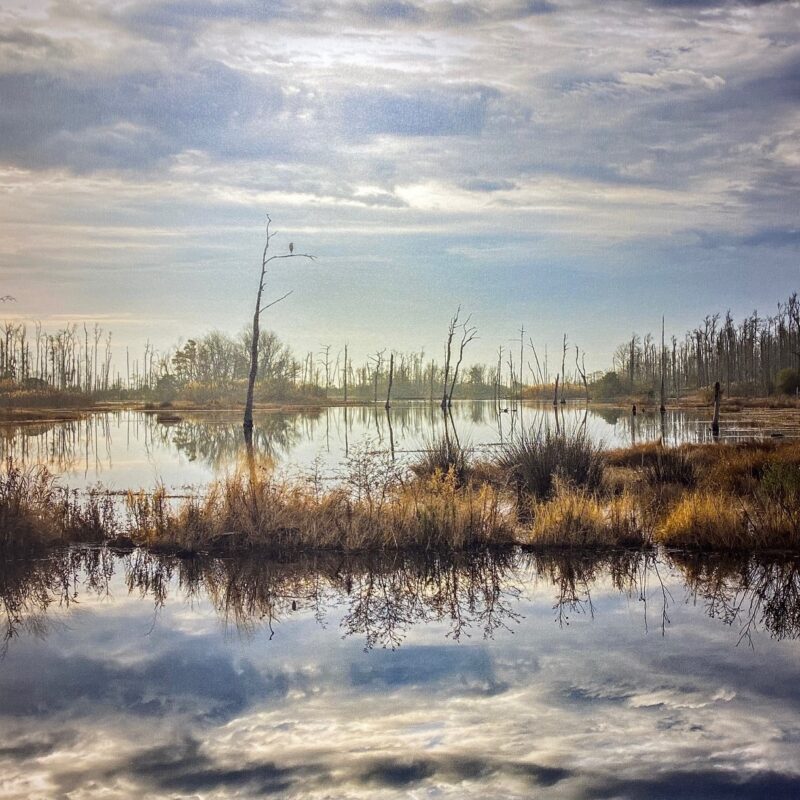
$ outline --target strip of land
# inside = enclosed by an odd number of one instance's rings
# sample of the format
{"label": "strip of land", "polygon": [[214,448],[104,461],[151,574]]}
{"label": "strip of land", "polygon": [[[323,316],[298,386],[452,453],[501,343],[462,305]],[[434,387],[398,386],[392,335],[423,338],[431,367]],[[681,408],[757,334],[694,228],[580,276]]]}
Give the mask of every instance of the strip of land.
{"label": "strip of land", "polygon": [[8,463],[0,476],[0,551],[14,553],[82,543],[104,543],[184,554],[256,551],[284,554],[321,551],[363,552],[395,550],[460,551],[497,547],[558,548],[664,547],[691,550],[754,552],[797,552],[800,548],[800,447],[791,442],[689,445],[669,449],[657,443],[604,452],[582,435],[545,435],[513,441],[491,462],[475,462],[470,453],[448,437],[432,444],[410,469],[394,464],[387,454],[367,452],[353,461],[334,488],[323,486],[313,475],[290,481],[249,460],[236,474],[214,482],[196,494],[174,499],[164,487],[128,492],[123,500],[99,489],[84,495],[68,491],[43,467],[22,469]]}

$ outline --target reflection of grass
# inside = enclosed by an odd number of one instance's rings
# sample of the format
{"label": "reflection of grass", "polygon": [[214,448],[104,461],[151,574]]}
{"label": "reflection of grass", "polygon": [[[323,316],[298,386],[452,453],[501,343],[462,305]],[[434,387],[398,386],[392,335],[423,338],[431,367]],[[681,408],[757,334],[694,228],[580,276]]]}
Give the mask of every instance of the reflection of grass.
{"label": "reflection of grass", "polygon": [[[553,588],[553,600],[546,598],[557,621],[567,624],[571,615],[595,611],[592,596],[596,589],[604,596],[609,592],[608,577],[614,590],[629,598],[651,596],[650,606],[660,610],[665,625],[670,604],[683,602],[665,587],[654,595],[664,574],[675,571],[685,583],[685,597],[696,600],[708,615],[736,624],[743,638],[762,626],[776,638],[796,638],[800,633],[800,562],[797,557],[770,559],[739,555],[724,556],[674,552],[667,554],[637,550],[486,550],[466,552],[336,553],[295,554],[292,558],[254,558],[247,554],[186,558],[138,550],[122,553],[94,547],[56,550],[45,558],[0,559],[0,659],[14,637],[24,631],[43,637],[49,631],[49,609],[81,602],[85,596],[107,596],[115,572],[122,572],[129,592],[151,599],[159,608],[171,600],[207,598],[222,620],[245,632],[260,626],[272,627],[298,613],[310,613],[322,621],[331,605],[341,610],[341,633],[362,638],[366,647],[397,647],[413,625],[433,620],[447,624],[450,638],[479,633],[489,637],[499,628],[512,628],[519,618],[517,599],[529,580]],[[646,613],[649,604],[637,604]]]}
{"label": "reflection of grass", "polygon": [[[532,547],[646,546],[654,542],[677,548],[727,550],[800,550],[800,455],[795,445],[783,444],[685,446],[675,451],[655,445],[604,454],[593,451],[574,456],[567,441],[565,464],[556,455],[560,446],[545,444],[543,462],[534,464],[539,445],[525,450],[537,492],[520,490],[518,463],[478,464],[469,472],[454,469],[412,472],[398,466],[385,454],[365,448],[346,462],[341,482],[329,489],[318,481],[283,479],[252,464],[190,496],[171,499],[162,488],[128,493],[124,504],[115,505],[100,491],[83,498],[63,490],[43,467],[21,470],[9,462],[0,479],[0,548],[8,551],[71,542],[105,541],[123,538],[152,548],[186,552],[264,549],[274,553],[323,550],[352,551],[413,549],[462,550],[517,543]],[[573,478],[570,471],[577,461],[586,465],[591,479]]]}

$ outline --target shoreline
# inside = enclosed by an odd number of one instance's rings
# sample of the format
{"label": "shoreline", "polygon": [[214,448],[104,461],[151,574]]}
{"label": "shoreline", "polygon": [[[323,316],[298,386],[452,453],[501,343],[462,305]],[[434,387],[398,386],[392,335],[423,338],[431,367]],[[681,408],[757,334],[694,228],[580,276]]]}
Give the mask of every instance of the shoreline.
{"label": "shoreline", "polygon": [[[139,401],[102,401],[77,405],[27,406],[0,406],[0,425],[24,423],[77,421],[96,414],[130,411],[156,415],[173,416],[183,413],[243,413],[244,404],[220,403],[196,403],[188,401],[176,401],[169,403],[155,403]],[[354,408],[375,407],[383,409],[384,400],[349,400],[346,404],[340,399],[325,400],[256,403],[253,410],[258,413],[291,413],[312,412],[332,408]],[[800,399],[789,397],[732,397],[723,400],[720,411],[724,414],[737,414],[743,411],[800,411]],[[638,413],[649,416],[659,414],[658,403],[651,400],[644,401],[640,398],[622,398],[618,400],[587,401],[575,398],[569,400],[558,408],[600,409],[630,412],[632,406],[636,405]],[[667,404],[666,411],[713,411],[713,402],[690,396]],[[438,408],[440,403],[423,398],[397,398],[391,405],[423,404]],[[552,401],[524,398],[523,404],[552,407]],[[455,399],[455,403],[485,403],[493,401],[485,399]]]}

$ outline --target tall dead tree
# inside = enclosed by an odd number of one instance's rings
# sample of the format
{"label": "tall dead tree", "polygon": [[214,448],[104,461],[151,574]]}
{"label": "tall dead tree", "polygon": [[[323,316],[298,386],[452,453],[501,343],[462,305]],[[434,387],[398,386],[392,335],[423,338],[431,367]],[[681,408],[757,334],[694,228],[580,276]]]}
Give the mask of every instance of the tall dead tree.
{"label": "tall dead tree", "polygon": [[271,240],[278,234],[271,231],[271,218],[267,214],[266,231],[266,238],[262,256],[262,260],[254,313],[253,317],[247,392],[245,405],[243,427],[245,438],[248,443],[252,443],[254,391],[258,373],[259,353],[260,320],[262,313],[290,295],[291,291],[266,304],[262,305],[268,266],[274,261],[282,259],[299,258],[314,260],[315,256],[309,254],[292,252],[292,247],[288,253],[282,254],[268,255]]}
{"label": "tall dead tree", "polygon": [[470,319],[469,315],[462,325],[462,336],[459,345],[459,353],[453,375],[447,400],[447,407],[452,406],[452,399],[458,376],[458,373],[463,360],[463,355],[466,346],[477,337],[477,328],[469,324]]}
{"label": "tall dead tree", "polygon": [[580,355],[578,346],[576,344],[576,369],[584,387],[587,405],[589,403],[590,399],[586,370],[585,369],[585,352],[582,356],[581,362],[579,364],[579,355]]}
{"label": "tall dead tree", "polygon": [[665,404],[666,400],[665,391],[666,354],[665,343],[665,321],[662,315],[661,349],[660,368],[660,413],[662,417],[666,414],[666,408]]}
{"label": "tall dead tree", "polygon": [[448,391],[453,339],[455,335],[455,331],[458,325],[460,312],[460,306],[458,306],[456,313],[451,319],[448,327],[448,331],[445,343],[445,356],[443,380],[443,391],[441,403],[441,409],[446,409],[448,405]]}

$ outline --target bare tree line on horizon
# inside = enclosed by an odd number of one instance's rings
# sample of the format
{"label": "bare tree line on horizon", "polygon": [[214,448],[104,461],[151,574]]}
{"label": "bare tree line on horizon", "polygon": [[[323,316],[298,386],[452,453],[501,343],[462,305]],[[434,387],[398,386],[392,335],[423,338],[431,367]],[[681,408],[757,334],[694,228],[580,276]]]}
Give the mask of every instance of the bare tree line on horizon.
{"label": "bare tree line on horizon", "polygon": [[[583,351],[565,336],[554,357],[521,332],[516,346],[499,346],[497,362],[463,364],[466,346],[477,337],[477,328],[457,310],[446,329],[441,361],[422,350],[406,351],[382,347],[360,360],[344,357],[344,348],[321,342],[319,349],[299,356],[272,331],[258,330],[257,398],[339,400],[347,387],[349,401],[374,402],[385,399],[391,381],[393,399],[417,399],[447,405],[455,398],[493,399],[527,397],[561,399],[651,391],[657,396],[663,375],[666,395],[674,397],[721,383],[726,393],[773,394],[780,370],[800,369],[800,305],[796,292],[769,318],[754,313],[737,325],[730,314],[707,316],[701,325],[661,345],[652,334],[636,335],[616,348],[610,371],[587,373]],[[0,378],[6,392],[20,389],[71,392],[95,396],[162,395],[166,398],[186,391],[211,395],[241,392],[249,377],[253,341],[250,327],[236,337],[215,330],[162,352],[148,342],[141,353],[132,354],[127,347],[123,369],[112,362],[112,334],[98,325],[71,324],[49,333],[38,321],[33,326],[13,321],[3,323],[0,332]]]}

